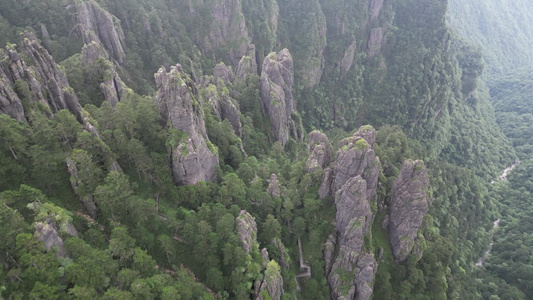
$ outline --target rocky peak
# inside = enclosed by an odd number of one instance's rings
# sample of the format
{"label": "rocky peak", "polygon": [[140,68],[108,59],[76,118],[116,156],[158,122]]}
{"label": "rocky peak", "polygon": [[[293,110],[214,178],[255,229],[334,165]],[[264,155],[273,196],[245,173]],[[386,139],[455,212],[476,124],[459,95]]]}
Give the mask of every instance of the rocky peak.
{"label": "rocky peak", "polygon": [[336,194],[335,203],[337,209],[336,216],[336,239],[332,237],[326,246],[324,253],[326,265],[332,269],[325,269],[331,291],[331,299],[369,299],[372,292],[372,284],[377,265],[372,254],[364,253],[365,236],[369,235],[374,216],[372,209],[371,200],[368,194],[367,183],[360,175],[348,180]]}
{"label": "rocky peak", "polygon": [[86,1],[77,1],[78,20],[84,44],[91,44],[93,41],[99,44],[103,44],[108,53],[120,64],[124,63],[125,52],[123,47],[124,41],[124,35],[118,19],[114,17],[93,0]]}
{"label": "rocky peak", "polygon": [[332,151],[332,147],[327,136],[323,133],[319,131],[314,131],[309,134],[308,153],[309,157],[307,161],[307,172],[312,172],[318,169],[324,169],[329,165],[331,157]]}
{"label": "rocky peak", "polygon": [[46,105],[53,114],[62,109],[69,109],[81,122],[81,108],[77,96],[69,85],[66,77],[58,67],[53,59],[45,48],[41,46],[33,33],[29,32],[25,32],[21,34],[21,51],[27,59],[23,59],[13,46],[7,46],[5,50],[0,52],[2,63],[0,63],[0,90],[3,91],[0,95],[0,111],[9,115],[18,120],[26,120],[24,114],[24,110],[30,108],[22,106],[22,100],[12,89],[16,82],[24,82],[27,86],[30,92],[29,99],[25,99],[26,104],[31,105],[35,103],[40,103]]}
{"label": "rocky peak", "polygon": [[236,78],[246,83],[247,78],[251,75],[257,75],[258,71],[257,60],[256,62],[255,45],[250,45],[247,51],[246,55],[241,58],[236,68]]}
{"label": "rocky peak", "polygon": [[222,80],[225,84],[229,84],[233,83],[235,79],[235,75],[231,67],[232,66],[227,66],[223,63],[220,63],[215,66],[213,73],[213,75],[215,79],[215,81]]}
{"label": "rocky peak", "polygon": [[362,126],[353,136],[345,139],[340,142],[334,167],[335,178],[332,185],[332,194],[342,187],[349,179],[359,175],[368,182],[368,196],[373,198],[377,186],[379,173],[381,169],[381,164],[373,149],[375,141],[375,136],[376,132],[374,128],[370,126]]}
{"label": "rocky peak", "polygon": [[391,203],[389,227],[389,238],[394,258],[398,262],[405,261],[415,245],[415,239],[422,224],[423,219],[427,212],[429,203],[426,191],[429,187],[429,183],[424,162],[419,160],[414,161],[408,160],[403,163],[402,169],[398,177],[393,184],[391,198]]}
{"label": "rocky peak", "polygon": [[[84,66],[90,66],[98,68],[100,73],[106,74],[104,81],[99,85],[105,100],[109,102],[113,107],[117,105],[120,100],[130,91],[117,73],[116,68],[112,63],[108,61],[109,55],[102,45],[103,44],[93,41],[91,43],[84,45],[82,52],[82,61]],[[99,59],[105,59],[107,63],[105,64],[99,64],[95,61]]]}
{"label": "rocky peak", "polygon": [[237,218],[235,222],[236,229],[242,243],[243,250],[248,254],[255,248],[253,247],[258,247],[257,236],[257,225],[254,217],[244,210],[242,210]]}
{"label": "rocky peak", "polygon": [[[299,126],[292,118],[293,111],[295,111],[295,104],[292,92],[294,80],[294,69],[292,57],[288,49],[284,49],[278,53],[272,52],[264,60],[261,77],[260,91],[263,111],[269,116],[271,127],[275,138],[284,146],[289,140],[290,132],[295,132],[293,129]],[[293,137],[300,138],[294,134],[293,133]]]}
{"label": "rocky peak", "polygon": [[183,71],[180,65],[172,66],[168,74],[163,67],[154,75],[158,92],[155,100],[163,117],[170,124],[171,128],[176,130],[171,144],[172,158],[172,169],[175,183],[180,185],[189,184],[195,184],[200,181],[213,181],[216,177],[215,168],[219,162],[216,147],[211,144],[206,132],[201,102],[197,100],[199,95],[195,83]]}

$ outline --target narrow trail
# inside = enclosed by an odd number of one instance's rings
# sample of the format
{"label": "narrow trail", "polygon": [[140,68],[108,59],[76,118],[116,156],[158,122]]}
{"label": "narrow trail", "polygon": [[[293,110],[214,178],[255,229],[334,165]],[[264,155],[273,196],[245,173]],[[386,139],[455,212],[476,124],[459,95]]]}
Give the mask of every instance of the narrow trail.
{"label": "narrow trail", "polygon": [[304,263],[303,256],[303,251],[302,246],[301,239],[302,238],[298,237],[299,258],[300,267],[300,271],[306,270],[305,271],[305,272],[295,276],[296,283],[297,285],[297,290],[300,291],[301,289],[298,280],[300,278],[311,278],[311,267],[308,265]]}

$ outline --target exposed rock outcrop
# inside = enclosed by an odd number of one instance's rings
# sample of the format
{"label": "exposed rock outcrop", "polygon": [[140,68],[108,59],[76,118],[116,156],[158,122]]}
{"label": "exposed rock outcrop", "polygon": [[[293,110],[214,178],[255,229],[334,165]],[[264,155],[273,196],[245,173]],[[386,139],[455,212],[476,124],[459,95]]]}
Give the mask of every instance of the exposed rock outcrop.
{"label": "exposed rock outcrop", "polygon": [[[363,249],[365,237],[369,235],[374,216],[371,206],[371,200],[368,196],[367,182],[360,176],[357,176],[348,180],[337,193],[335,199],[335,204],[337,208],[336,219],[337,239],[336,248],[337,255],[333,262],[326,262],[327,265],[331,265],[331,270],[326,270],[328,280],[331,290],[331,295],[333,299],[369,299],[372,289],[373,276],[377,268],[373,255],[364,253]],[[325,254],[325,259],[329,259],[333,256],[330,245]]]}
{"label": "exposed rock outcrop", "polygon": [[179,185],[195,184],[201,181],[213,181],[217,177],[215,168],[219,162],[216,147],[211,144],[206,132],[201,102],[197,100],[198,96],[196,85],[183,71],[180,65],[172,66],[168,74],[163,67],[155,74],[155,79],[158,90],[156,98],[156,102],[164,119],[168,121],[172,129],[176,129],[176,137],[172,142],[172,169],[175,183]]}
{"label": "exposed rock outcrop", "polygon": [[368,41],[368,55],[369,57],[373,57],[380,53],[381,49],[384,39],[384,33],[383,28],[379,27],[371,30],[370,33]]}
{"label": "exposed rock outcrop", "polygon": [[422,224],[423,219],[427,212],[429,203],[426,191],[429,186],[429,180],[426,173],[426,168],[423,161],[417,160],[416,161],[408,160],[403,163],[402,169],[400,174],[393,184],[391,198],[391,203],[389,229],[389,238],[394,258],[398,262],[405,261],[415,245],[415,239]]}
{"label": "exposed rock outcrop", "polygon": [[375,195],[375,191],[377,187],[379,173],[381,169],[381,164],[373,149],[376,132],[374,128],[370,126],[362,126],[353,136],[345,139],[340,142],[335,161],[334,168],[335,177],[330,191],[334,193],[342,187],[349,179],[359,175],[367,181],[368,197],[371,198]]}
{"label": "exposed rock outcrop", "polygon": [[[0,51],[0,92],[0,111],[9,115],[18,120],[26,120],[24,110],[29,108],[24,105],[30,106],[37,103],[47,106],[52,114],[62,109],[69,109],[81,122],[81,108],[77,96],[69,85],[66,77],[56,64],[46,49],[40,45],[33,33],[29,32],[25,32],[21,34],[21,51],[27,59],[22,59],[21,55],[11,46],[6,47],[5,51]],[[19,86],[20,93],[25,95],[19,95],[11,88],[14,86]],[[27,87],[27,93],[23,91],[22,86]]]}
{"label": "exposed rock outcrop", "polygon": [[319,190],[319,195],[322,199],[330,194],[334,195],[336,210],[336,231],[328,238],[324,249],[325,268],[332,299],[370,299],[377,265],[373,254],[367,253],[365,242],[371,240],[371,227],[377,207],[376,198],[376,191],[381,164],[373,149],[376,131],[370,126],[362,126],[353,136],[340,141],[336,159],[332,168],[326,168],[324,181]]}
{"label": "exposed rock outcrop", "polygon": [[[250,44],[250,39],[242,9],[241,0],[223,0],[214,2],[200,1],[191,1],[188,8],[195,11],[206,12],[210,15],[202,15],[198,16],[212,22],[209,25],[207,34],[195,37],[203,52],[215,59],[228,59],[235,66],[245,54]],[[224,48],[224,53],[219,52]]]}
{"label": "exposed rock outcrop", "polygon": [[383,4],[384,0],[371,0],[369,8],[370,8],[370,20],[373,21],[378,17],[381,11]]}
{"label": "exposed rock outcrop", "polygon": [[244,82],[247,80],[250,75],[258,75],[258,68],[255,51],[255,46],[251,45],[248,50],[246,55],[241,58],[236,68],[235,78]]}
{"label": "exposed rock outcrop", "polygon": [[288,142],[291,134],[295,138],[300,139],[297,128],[301,125],[292,119],[292,115],[295,110],[295,104],[292,92],[292,87],[294,82],[293,63],[292,57],[287,49],[284,49],[277,54],[273,52],[268,55],[264,61],[261,76],[260,92],[262,101],[262,106],[263,110],[269,118],[273,135],[283,146]]}
{"label": "exposed rock outcrop", "polygon": [[223,64],[218,64],[214,72],[214,77],[204,77],[202,85],[204,86],[207,92],[208,101],[211,105],[213,114],[221,120],[228,120],[231,124],[234,131],[237,136],[242,137],[242,124],[240,118],[240,111],[237,103],[230,95],[229,89],[231,89],[234,79],[234,75],[231,67],[227,67]]}
{"label": "exposed rock outcrop", "polygon": [[[71,177],[70,179],[71,185],[75,192],[79,186],[83,184],[83,183],[78,175],[78,169],[75,163],[69,158],[67,158],[66,161],[68,171]],[[97,208],[96,204],[92,195],[82,196],[78,195],[83,206],[87,212],[93,219],[97,219]]]}
{"label": "exposed rock outcrop", "polygon": [[238,234],[242,243],[242,246],[245,252],[248,254],[258,246],[257,237],[257,225],[254,218],[249,213],[244,210],[241,210],[240,215],[236,218],[236,222],[235,226]]}
{"label": "exposed rock outcrop", "polygon": [[345,50],[344,55],[340,63],[340,68],[343,75],[347,73],[351,68],[353,64],[355,56],[356,49],[357,43],[356,45],[356,40],[353,40],[349,47]]}
{"label": "exposed rock outcrop", "polygon": [[332,147],[327,136],[323,133],[319,131],[314,131],[309,134],[308,153],[309,157],[307,161],[307,172],[312,172],[319,169],[324,169],[329,165],[331,157],[332,151]]}
{"label": "exposed rock outcrop", "polygon": [[93,41],[99,44],[103,44],[108,53],[120,64],[124,63],[125,52],[123,47],[124,41],[124,35],[118,19],[102,8],[93,0],[86,1],[77,1],[78,20],[84,44],[91,44]]}
{"label": "exposed rock outcrop", "polygon": [[265,273],[263,281],[259,290],[259,294],[255,300],[266,300],[263,296],[263,292],[266,291],[271,300],[280,300],[282,295],[284,294],[283,283],[283,278],[281,275],[280,268],[277,262],[273,260],[268,263]]}
{"label": "exposed rock outcrop", "polygon": [[291,259],[284,245],[280,239],[279,238],[275,238],[271,243],[273,245],[279,250],[280,256],[278,262],[281,267],[285,269],[285,271],[289,271]]}
{"label": "exposed rock outcrop", "polygon": [[65,256],[64,244],[63,239],[59,235],[57,229],[54,225],[51,220],[48,220],[44,222],[36,222],[34,226],[35,228],[35,236],[38,241],[42,242],[46,250],[49,251],[55,248],[56,250],[56,256]]}
{"label": "exposed rock outcrop", "polygon": [[225,84],[229,84],[234,82],[235,78],[235,74],[230,66],[226,66],[224,63],[220,63],[216,65],[214,69],[213,74],[215,81],[222,80]]}
{"label": "exposed rock outcrop", "polygon": [[[109,56],[106,50],[98,42],[92,41],[91,43],[84,45],[82,52],[82,61],[84,66],[89,66],[98,68],[100,73],[104,74],[104,81],[99,85],[105,100],[109,102],[113,107],[117,105],[120,100],[125,97],[130,91],[117,73],[115,66],[108,60]],[[97,59],[104,59],[103,63],[98,63]]]}
{"label": "exposed rock outcrop", "polygon": [[269,184],[267,189],[267,193],[272,197],[280,197],[281,193],[278,180],[276,174],[271,174],[270,181],[269,179]]}

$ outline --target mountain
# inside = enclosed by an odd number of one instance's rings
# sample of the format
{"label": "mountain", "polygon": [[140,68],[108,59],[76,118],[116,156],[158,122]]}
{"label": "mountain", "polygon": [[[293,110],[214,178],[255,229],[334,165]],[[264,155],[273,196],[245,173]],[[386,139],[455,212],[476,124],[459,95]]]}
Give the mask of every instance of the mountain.
{"label": "mountain", "polygon": [[198,1],[124,0],[0,1],[0,40],[5,46],[0,52],[0,217],[2,226],[1,243],[0,298],[167,299],[471,299],[487,298],[524,299],[524,293],[506,282],[499,282],[493,290],[486,290],[490,280],[473,265],[490,244],[493,223],[500,215],[501,194],[495,193],[490,182],[518,158],[510,141],[497,126],[488,88],[481,78],[484,66],[482,53],[447,27],[447,0],[360,1],[316,0],[210,0]]}

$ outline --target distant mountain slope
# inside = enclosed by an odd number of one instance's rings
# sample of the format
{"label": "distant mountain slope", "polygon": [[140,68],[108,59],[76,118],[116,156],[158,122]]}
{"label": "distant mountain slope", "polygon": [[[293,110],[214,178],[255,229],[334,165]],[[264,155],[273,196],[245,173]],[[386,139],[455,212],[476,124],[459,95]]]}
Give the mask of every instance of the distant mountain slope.
{"label": "distant mountain slope", "polygon": [[533,2],[526,0],[473,0],[469,1],[455,0],[449,0],[448,21],[462,36],[466,37],[482,47],[486,64],[486,75],[490,77],[507,73],[514,69],[533,65],[533,53],[531,49],[533,45]]}

